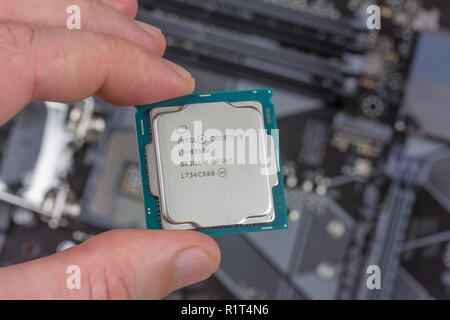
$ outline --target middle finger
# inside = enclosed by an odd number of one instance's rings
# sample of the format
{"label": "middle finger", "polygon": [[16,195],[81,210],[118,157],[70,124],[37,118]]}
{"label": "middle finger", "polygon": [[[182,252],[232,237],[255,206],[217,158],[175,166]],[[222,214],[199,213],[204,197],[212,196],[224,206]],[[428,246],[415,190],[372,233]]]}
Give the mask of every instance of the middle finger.
{"label": "middle finger", "polygon": [[80,10],[81,29],[116,36],[136,43],[144,47],[154,53],[160,55],[164,53],[166,44],[165,39],[160,29],[145,23],[134,21],[109,5],[97,0],[0,0],[0,19],[4,19],[36,24],[56,26],[65,26],[71,14],[67,12],[67,8],[72,5],[78,6]]}

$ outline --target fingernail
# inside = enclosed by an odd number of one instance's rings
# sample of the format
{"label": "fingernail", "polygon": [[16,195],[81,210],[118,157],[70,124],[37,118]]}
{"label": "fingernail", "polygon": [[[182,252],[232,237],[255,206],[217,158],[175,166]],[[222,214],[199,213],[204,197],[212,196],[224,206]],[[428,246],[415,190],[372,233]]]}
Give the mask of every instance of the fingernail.
{"label": "fingernail", "polygon": [[166,59],[163,60],[174,70],[183,78],[186,79],[191,77],[191,74],[186,70],[180,66]]}
{"label": "fingernail", "polygon": [[177,289],[184,287],[203,280],[207,278],[215,271],[211,260],[207,254],[201,250],[197,248],[189,248],[179,253],[175,259],[175,266],[177,274]]}
{"label": "fingernail", "polygon": [[157,38],[160,36],[161,36],[162,32],[159,28],[153,26],[140,21],[138,21],[136,20],[135,22],[139,27],[143,29],[149,33],[154,37]]}

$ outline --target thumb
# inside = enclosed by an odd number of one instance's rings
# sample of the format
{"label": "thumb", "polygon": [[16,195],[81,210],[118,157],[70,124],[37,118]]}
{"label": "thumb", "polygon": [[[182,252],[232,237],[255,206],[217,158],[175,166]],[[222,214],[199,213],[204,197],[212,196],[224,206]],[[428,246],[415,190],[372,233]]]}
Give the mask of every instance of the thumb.
{"label": "thumb", "polygon": [[[160,299],[174,290],[208,278],[218,268],[220,260],[220,251],[214,240],[210,237],[196,231],[125,230],[113,230],[96,236],[81,244],[48,257],[21,264],[0,269],[0,299]],[[72,276],[69,266],[79,266],[79,289],[68,286],[68,278]]]}

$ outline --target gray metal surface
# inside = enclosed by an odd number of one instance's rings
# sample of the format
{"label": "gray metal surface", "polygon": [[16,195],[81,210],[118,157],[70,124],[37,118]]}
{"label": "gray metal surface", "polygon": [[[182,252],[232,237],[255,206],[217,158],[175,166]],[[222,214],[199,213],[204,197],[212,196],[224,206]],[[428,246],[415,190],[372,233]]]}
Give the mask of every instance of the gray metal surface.
{"label": "gray metal surface", "polygon": [[[247,130],[254,130],[255,136],[258,140],[259,131],[264,128],[261,105],[257,102],[229,103],[219,102],[196,104],[171,108],[155,108],[150,111],[153,139],[147,150],[147,154],[151,192],[160,198],[162,223],[165,228],[181,228],[206,227],[229,225],[239,225],[269,222],[274,219],[272,189],[278,182],[276,170],[269,175],[262,174],[262,171],[271,165],[270,160],[266,163],[257,161],[253,163],[250,159],[251,145],[247,144],[246,134]],[[195,165],[184,165],[175,161],[173,151],[177,148],[188,153],[201,149],[202,156],[208,156],[208,160],[201,157],[188,157],[189,161],[195,161]],[[262,146],[262,150],[255,149],[257,158],[260,152],[264,155],[275,155],[273,140],[268,136],[268,147],[264,142],[255,146]],[[245,146],[244,164],[239,162],[238,138]],[[215,152],[225,147],[229,139],[233,139],[233,156],[228,150],[222,154]],[[243,136],[228,137],[227,130],[242,130]],[[194,126],[201,122],[201,131],[197,133]],[[180,143],[180,138],[185,139],[187,143]],[[191,143],[190,137],[194,139],[195,143]],[[204,142],[198,142],[203,136]],[[213,142],[210,137],[217,137]]]}

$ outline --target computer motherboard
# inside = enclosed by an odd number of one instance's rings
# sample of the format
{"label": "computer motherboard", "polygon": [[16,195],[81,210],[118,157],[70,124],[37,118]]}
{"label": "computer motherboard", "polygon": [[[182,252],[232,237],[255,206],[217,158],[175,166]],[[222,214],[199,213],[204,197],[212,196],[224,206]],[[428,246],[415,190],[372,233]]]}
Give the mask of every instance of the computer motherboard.
{"label": "computer motherboard", "polygon": [[[196,79],[196,92],[206,92],[273,88],[289,222],[289,230],[214,236],[222,250],[221,268],[211,279],[178,291],[167,298],[176,299],[450,299],[450,88],[450,2],[443,0],[339,0],[141,0],[137,19],[162,28],[167,40],[166,56],[189,70]],[[100,232],[114,228],[145,228],[144,208],[135,131],[134,108],[116,108],[94,97],[70,105],[35,101],[0,129],[0,266],[6,266],[45,256],[82,242]],[[381,290],[371,290],[366,286],[367,268],[376,264],[382,271]],[[380,28],[369,28],[367,7],[377,5],[380,10]]]}

